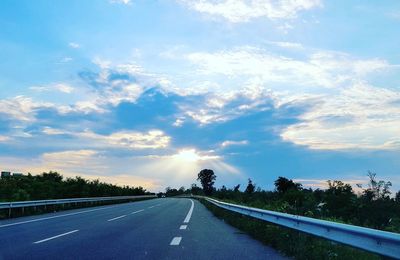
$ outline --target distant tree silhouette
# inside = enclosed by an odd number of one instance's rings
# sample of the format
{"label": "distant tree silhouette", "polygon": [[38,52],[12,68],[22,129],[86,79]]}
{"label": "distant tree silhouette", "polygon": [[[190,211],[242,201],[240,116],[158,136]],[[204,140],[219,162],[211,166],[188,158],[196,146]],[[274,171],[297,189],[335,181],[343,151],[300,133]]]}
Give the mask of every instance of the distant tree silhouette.
{"label": "distant tree silhouette", "polygon": [[168,197],[180,195],[184,193],[184,186],[182,191],[182,189],[178,190],[174,188],[168,187],[167,187],[165,191],[165,195]]}
{"label": "distant tree silhouette", "polygon": [[300,183],[296,183],[292,181],[294,180],[290,180],[284,177],[278,177],[278,178],[274,183],[275,186],[277,191],[281,193],[284,193],[288,191],[289,190],[300,190],[302,185]]}
{"label": "distant tree silhouette", "polygon": [[235,191],[233,192],[239,192],[240,186],[240,184],[239,184],[235,186],[233,190]]}
{"label": "distant tree silhouette", "polygon": [[400,191],[398,191],[395,196],[395,201],[398,203],[400,203]]}
{"label": "distant tree silhouette", "polygon": [[390,188],[392,184],[389,180],[388,182],[381,180],[376,180],[376,173],[370,171],[369,170],[367,175],[369,178],[368,188],[364,190],[364,195],[369,198],[368,199],[372,200],[385,199],[389,199],[390,193],[391,195]]}
{"label": "distant tree silhouette", "polygon": [[113,196],[141,195],[146,194],[146,190],[141,187],[118,186],[102,182],[98,180],[88,180],[78,176],[73,178],[68,178],[64,179],[62,175],[56,172],[51,171],[49,172],[45,172],[39,175],[34,175],[29,174],[16,177],[11,176],[10,178],[0,178],[0,201],[14,201],[29,200],[52,199],[70,198],[77,197],[90,197]]}
{"label": "distant tree silhouette", "polygon": [[214,187],[213,186],[215,182],[216,176],[213,171],[214,170],[208,169],[203,169],[198,173],[198,177],[197,180],[200,180],[201,184],[203,188],[205,195],[211,195],[213,191]]}
{"label": "distant tree silhouette", "polygon": [[198,195],[202,193],[202,189],[201,188],[197,186],[198,185],[194,183],[191,185],[191,189],[190,192],[195,195]]}
{"label": "distant tree silhouette", "polygon": [[251,179],[249,177],[248,182],[248,184],[246,188],[245,192],[249,194],[253,193],[255,190],[255,185],[253,184]]}

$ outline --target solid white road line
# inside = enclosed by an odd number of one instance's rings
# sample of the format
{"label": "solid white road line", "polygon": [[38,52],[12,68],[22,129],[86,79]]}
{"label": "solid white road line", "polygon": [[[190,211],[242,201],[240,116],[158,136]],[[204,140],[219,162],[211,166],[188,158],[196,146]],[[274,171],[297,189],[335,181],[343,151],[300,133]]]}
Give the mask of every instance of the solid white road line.
{"label": "solid white road line", "polygon": [[130,214],[134,214],[144,211],[144,209],[140,209],[142,210],[135,211]]}
{"label": "solid white road line", "polygon": [[48,238],[34,242],[34,244],[38,244],[41,243],[57,238],[67,235],[80,231],[78,230],[75,230],[61,234]]}
{"label": "solid white road line", "polygon": [[151,206],[149,207],[147,208],[149,209],[154,208],[156,206]]}
{"label": "solid white road line", "polygon": [[179,245],[182,239],[182,237],[174,237],[171,242],[170,244],[171,246],[175,245]]}
{"label": "solid white road line", "polygon": [[108,221],[113,221],[121,218],[126,217],[126,215],[122,215],[122,216],[117,217],[107,220]]}
{"label": "solid white road line", "polygon": [[47,217],[36,219],[19,222],[13,223],[8,224],[0,225],[0,228],[5,227],[17,225],[30,223],[40,221],[57,218],[69,216],[85,213],[90,212],[101,210],[108,209],[119,206],[120,205],[116,205],[116,206],[109,207],[111,206],[106,207],[89,210],[82,211],[71,213],[60,215],[55,216]]}
{"label": "solid white road line", "polygon": [[192,199],[190,199],[191,202],[191,206],[189,211],[185,219],[184,218],[184,223],[189,223],[190,220],[193,212],[194,207],[194,203]]}
{"label": "solid white road line", "polygon": [[180,228],[180,230],[185,230],[187,227],[187,225],[181,225]]}

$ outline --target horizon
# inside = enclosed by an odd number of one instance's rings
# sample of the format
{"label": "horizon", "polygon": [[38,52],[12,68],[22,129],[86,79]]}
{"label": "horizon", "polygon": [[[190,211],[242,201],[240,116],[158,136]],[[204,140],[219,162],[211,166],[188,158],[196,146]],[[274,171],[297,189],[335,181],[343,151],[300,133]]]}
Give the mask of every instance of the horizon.
{"label": "horizon", "polygon": [[368,183],[367,171],[376,172],[378,180],[392,181],[392,194],[400,190],[400,52],[400,2],[387,0],[382,2],[308,0],[298,1],[265,1],[161,0],[157,1],[131,0],[67,1],[1,1],[0,8],[0,170],[37,174],[54,170],[66,177],[80,176],[120,185],[141,186],[148,190],[161,191],[168,187],[191,187],[201,169],[213,169],[217,176],[216,187],[240,185],[243,189],[249,177],[257,186],[273,191],[273,183],[280,175],[301,183],[305,188],[326,188],[326,180],[340,180],[353,186]]}

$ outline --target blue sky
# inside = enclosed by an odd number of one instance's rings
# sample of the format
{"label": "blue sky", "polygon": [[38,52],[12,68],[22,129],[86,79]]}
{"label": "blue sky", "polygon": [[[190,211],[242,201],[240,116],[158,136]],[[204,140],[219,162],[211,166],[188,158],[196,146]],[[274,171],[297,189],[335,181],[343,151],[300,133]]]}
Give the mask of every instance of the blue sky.
{"label": "blue sky", "polygon": [[365,183],[367,170],[377,172],[379,178],[392,181],[394,190],[400,190],[400,51],[400,1],[251,0],[164,0],[20,1],[4,0],[0,5],[0,169],[36,173],[55,169],[66,176],[79,175],[120,184],[141,185],[153,191],[161,190],[168,186],[189,186],[202,168],[212,168],[218,176],[217,186],[225,185],[231,187],[239,183],[244,187],[249,177],[261,188],[271,189],[277,176],[287,176],[312,187],[325,187],[325,180],[340,179],[352,184]]}

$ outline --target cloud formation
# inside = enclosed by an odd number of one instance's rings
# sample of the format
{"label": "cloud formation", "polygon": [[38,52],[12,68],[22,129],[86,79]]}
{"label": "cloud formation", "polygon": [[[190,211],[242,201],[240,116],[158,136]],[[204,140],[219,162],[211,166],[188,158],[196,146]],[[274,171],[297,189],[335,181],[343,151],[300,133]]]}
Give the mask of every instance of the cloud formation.
{"label": "cloud formation", "polygon": [[286,84],[282,86],[287,89],[289,84],[289,86],[326,87],[337,87],[350,80],[362,78],[371,73],[381,70],[389,68],[390,64],[386,61],[381,59],[358,59],[345,53],[326,51],[314,51],[309,54],[305,51],[302,58],[293,58],[271,53],[264,49],[247,46],[243,47],[220,51],[211,53],[207,52],[200,52],[188,54],[187,59],[198,67],[197,72],[202,75],[222,75],[230,79],[244,77],[248,77],[248,84],[271,84],[275,83]]}
{"label": "cloud formation", "polygon": [[399,135],[400,127],[400,91],[392,90],[370,86],[363,83],[360,83],[344,89],[335,95],[327,95],[321,96],[313,101],[318,101],[309,111],[300,116],[300,123],[289,126],[280,134],[283,140],[289,141],[299,145],[304,145],[314,149],[342,150],[343,149],[400,149],[400,139]]}
{"label": "cloud formation", "polygon": [[57,91],[68,94],[72,93],[74,90],[74,88],[68,84],[58,83],[59,84],[55,84],[48,86],[34,86],[30,87],[31,90],[39,92],[52,91]]}
{"label": "cloud formation", "polygon": [[238,23],[247,22],[253,19],[264,17],[272,20],[283,19],[291,19],[296,18],[299,12],[323,6],[320,0],[263,0],[249,0],[251,1],[243,0],[180,0],[191,9],[208,15],[221,17],[232,23]]}

